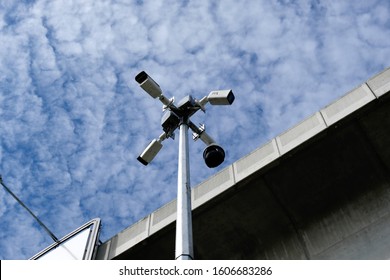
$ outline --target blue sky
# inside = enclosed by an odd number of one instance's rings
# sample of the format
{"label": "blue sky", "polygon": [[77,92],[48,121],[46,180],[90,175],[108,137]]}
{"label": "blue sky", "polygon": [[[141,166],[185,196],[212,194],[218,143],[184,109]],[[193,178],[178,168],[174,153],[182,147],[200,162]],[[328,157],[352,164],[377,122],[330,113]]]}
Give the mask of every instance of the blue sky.
{"label": "blue sky", "polygon": [[[390,66],[390,1],[347,1],[205,1],[57,0],[33,0],[25,1],[3,0],[0,5],[0,171],[6,184],[59,238],[95,217],[102,218],[101,241],[106,240],[176,197],[178,139],[163,141],[164,148],[147,168],[135,160],[149,142],[160,135],[161,104],[144,93],[134,80],[136,74],[144,69],[158,82],[167,97],[175,96],[177,101],[189,94],[198,99],[217,89],[233,89],[236,99],[231,107],[207,107],[206,115],[199,111],[192,119],[194,123],[206,123],[208,133],[226,149],[226,162],[216,169],[207,169],[201,156],[205,145],[200,142],[190,142],[191,164],[191,182],[194,186],[359,85],[375,74]],[[52,243],[51,238],[5,190],[0,189],[0,259],[26,259]]]}

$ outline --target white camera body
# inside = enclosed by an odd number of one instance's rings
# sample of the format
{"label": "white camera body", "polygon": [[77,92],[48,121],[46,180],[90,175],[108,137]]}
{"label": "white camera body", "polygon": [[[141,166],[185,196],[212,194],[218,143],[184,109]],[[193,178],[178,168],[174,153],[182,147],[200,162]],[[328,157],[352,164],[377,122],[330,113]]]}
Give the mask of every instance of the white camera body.
{"label": "white camera body", "polygon": [[210,92],[208,96],[207,97],[207,101],[212,105],[231,105],[233,102],[235,98],[234,94],[233,94],[232,90],[228,89],[230,90],[219,90]]}
{"label": "white camera body", "polygon": [[161,149],[163,145],[159,139],[154,139],[146,148],[137,159],[143,164],[146,165],[150,163],[158,153]]}
{"label": "white camera body", "polygon": [[135,79],[139,84],[141,88],[149,94],[152,98],[156,99],[158,98],[164,105],[169,107],[174,101],[174,98],[170,99],[164,96],[160,87],[145,71],[143,71],[136,75]]}
{"label": "white camera body", "polygon": [[159,85],[144,71],[141,71],[135,78],[135,80],[139,83],[140,87],[146,91],[151,97],[155,98],[155,99],[160,97],[162,95],[162,91]]}

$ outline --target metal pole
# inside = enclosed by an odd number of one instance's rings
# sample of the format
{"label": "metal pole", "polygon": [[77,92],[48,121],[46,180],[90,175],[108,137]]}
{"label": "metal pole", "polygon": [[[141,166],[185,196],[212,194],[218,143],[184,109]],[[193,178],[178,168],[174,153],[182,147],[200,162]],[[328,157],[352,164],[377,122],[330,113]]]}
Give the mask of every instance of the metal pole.
{"label": "metal pole", "polygon": [[193,260],[193,249],[192,226],[191,199],[190,177],[189,162],[188,133],[188,125],[187,123],[188,119],[184,118],[180,125],[179,153],[178,166],[178,182],[177,205],[176,239],[176,246],[175,259],[180,260]]}

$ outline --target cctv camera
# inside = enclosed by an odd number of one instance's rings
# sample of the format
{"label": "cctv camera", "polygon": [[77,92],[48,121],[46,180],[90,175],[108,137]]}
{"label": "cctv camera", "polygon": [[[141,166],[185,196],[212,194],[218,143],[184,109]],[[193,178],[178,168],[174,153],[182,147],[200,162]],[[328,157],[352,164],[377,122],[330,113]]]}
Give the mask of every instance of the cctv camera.
{"label": "cctv camera", "polygon": [[212,144],[207,147],[206,148],[203,153],[203,157],[207,166],[210,168],[213,168],[218,166],[224,161],[225,155],[223,148],[215,144]]}
{"label": "cctv camera", "polygon": [[143,71],[136,75],[135,79],[140,85],[148,94],[154,98],[159,98],[162,94],[162,92],[159,85],[144,71]]}
{"label": "cctv camera", "polygon": [[163,145],[160,143],[162,142],[157,139],[154,139],[147,147],[137,159],[143,164],[146,165],[152,161],[157,154],[161,149]]}
{"label": "cctv camera", "polygon": [[219,91],[214,91],[210,92],[207,98],[208,102],[210,102],[211,105],[231,105],[233,102],[235,98],[234,94],[233,94],[232,90],[217,90]]}
{"label": "cctv camera", "polygon": [[136,75],[135,79],[140,85],[149,95],[155,99],[157,98],[163,103],[165,107],[163,108],[170,107],[174,108],[173,104],[174,100],[174,98],[170,99],[164,96],[160,87],[145,71],[143,71]]}

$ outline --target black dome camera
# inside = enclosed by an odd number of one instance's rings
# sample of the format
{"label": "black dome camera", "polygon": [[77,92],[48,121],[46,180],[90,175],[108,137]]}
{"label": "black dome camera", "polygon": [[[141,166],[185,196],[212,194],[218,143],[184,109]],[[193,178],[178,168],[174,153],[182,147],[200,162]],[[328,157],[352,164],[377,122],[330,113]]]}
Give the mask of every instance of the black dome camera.
{"label": "black dome camera", "polygon": [[225,155],[223,148],[215,144],[210,144],[212,145],[207,146],[204,151],[203,153],[203,157],[207,166],[210,168],[213,168],[218,166],[224,161]]}

